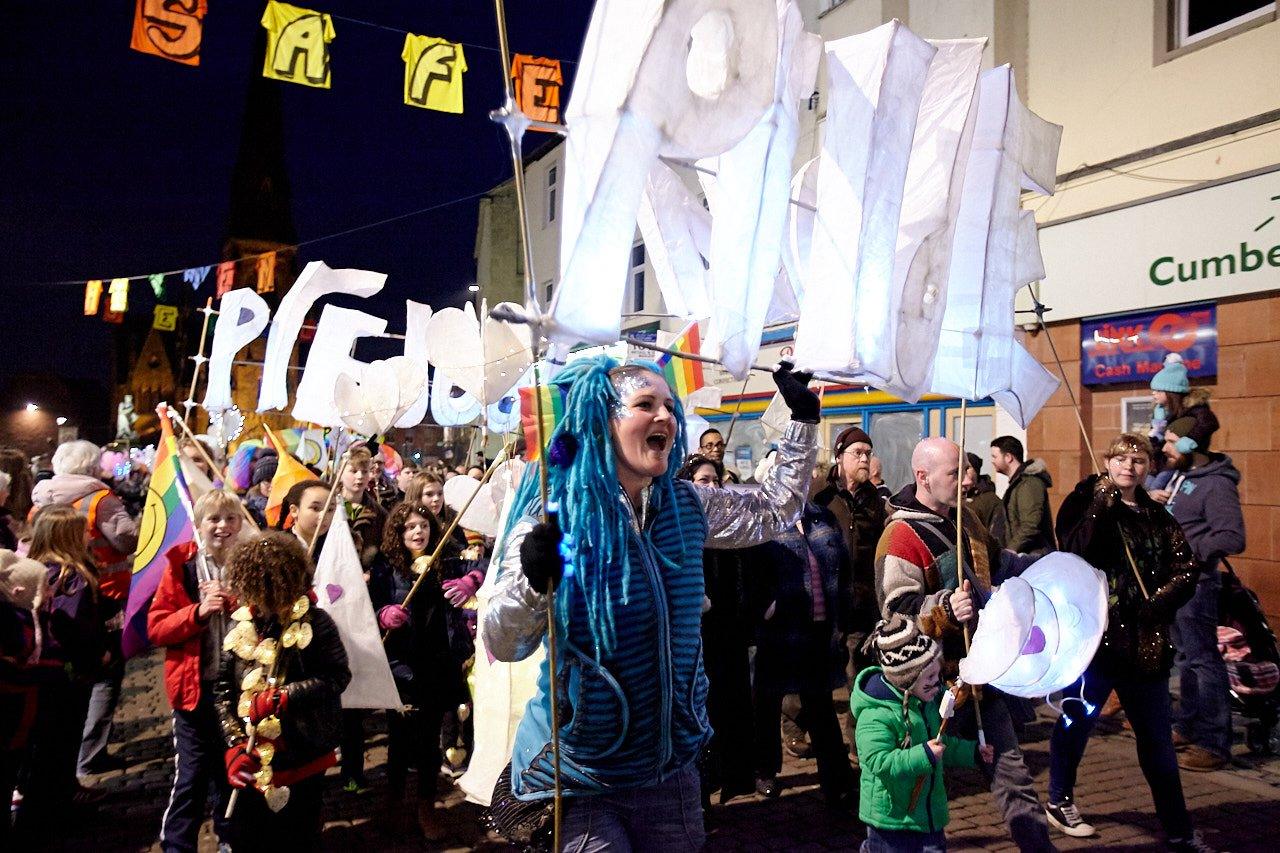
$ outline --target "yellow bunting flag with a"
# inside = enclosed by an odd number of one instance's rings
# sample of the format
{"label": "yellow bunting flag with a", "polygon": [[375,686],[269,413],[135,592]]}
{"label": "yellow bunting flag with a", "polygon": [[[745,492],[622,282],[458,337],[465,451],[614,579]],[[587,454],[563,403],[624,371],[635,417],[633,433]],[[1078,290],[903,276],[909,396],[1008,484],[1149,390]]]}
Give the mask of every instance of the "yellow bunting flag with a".
{"label": "yellow bunting flag with a", "polygon": [[154,309],[153,322],[153,329],[161,331],[175,331],[176,325],[178,314],[178,308],[175,306],[163,305],[156,305]]}
{"label": "yellow bunting flag with a", "polygon": [[84,310],[83,312],[85,316],[95,316],[99,310],[103,288],[103,282],[100,280],[91,280],[86,283],[84,299]]}
{"label": "yellow bunting flag with a", "polygon": [[458,114],[463,113],[463,73],[468,71],[462,45],[441,38],[408,33],[401,53],[405,63],[404,100],[405,105]]}
{"label": "yellow bunting flag with a", "polygon": [[199,66],[203,32],[203,20],[207,13],[207,0],[136,0],[130,47],[135,50],[192,66]]}
{"label": "yellow bunting flag with a", "polygon": [[113,313],[122,314],[127,311],[128,299],[129,279],[125,278],[117,278],[112,280],[108,288],[109,298],[109,310]]}
{"label": "yellow bunting flag with a", "polygon": [[267,30],[268,43],[264,59],[263,73],[264,77],[325,89],[330,89],[330,64],[329,43],[336,37],[331,15],[270,0],[260,22]]}
{"label": "yellow bunting flag with a", "polygon": [[258,293],[266,293],[275,291],[274,278],[275,274],[276,252],[272,251],[259,256],[256,263],[256,272],[257,276],[256,289]]}
{"label": "yellow bunting flag with a", "polygon": [[563,81],[560,61],[517,53],[513,58],[511,73],[514,84],[515,99],[521,111],[535,121],[553,124],[560,123],[560,92]]}

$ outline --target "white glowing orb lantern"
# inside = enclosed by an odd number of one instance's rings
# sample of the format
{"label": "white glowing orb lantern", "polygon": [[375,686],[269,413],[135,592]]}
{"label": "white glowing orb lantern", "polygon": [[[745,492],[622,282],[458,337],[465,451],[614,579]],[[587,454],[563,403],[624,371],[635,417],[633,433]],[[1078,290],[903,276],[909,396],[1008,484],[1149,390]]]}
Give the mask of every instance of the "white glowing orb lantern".
{"label": "white glowing orb lantern", "polygon": [[1009,694],[1026,698],[1042,697],[1066,688],[1079,679],[1095,655],[1107,623],[1107,597],[1105,576],[1078,556],[1057,551],[1040,560],[1020,576],[1003,582],[985,606],[968,655],[960,664],[960,676],[969,684],[989,684]]}

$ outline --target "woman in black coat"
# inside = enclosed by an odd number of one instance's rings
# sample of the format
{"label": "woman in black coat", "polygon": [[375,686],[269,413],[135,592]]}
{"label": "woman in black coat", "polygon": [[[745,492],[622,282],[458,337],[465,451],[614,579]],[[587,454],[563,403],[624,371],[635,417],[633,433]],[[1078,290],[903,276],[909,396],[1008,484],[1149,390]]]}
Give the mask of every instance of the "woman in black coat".
{"label": "woman in black coat", "polygon": [[803,723],[810,736],[817,761],[820,788],[830,806],[845,809],[853,796],[852,771],[832,702],[832,691],[846,683],[847,651],[843,640],[845,629],[839,595],[840,578],[849,576],[849,558],[843,535],[831,511],[809,502],[792,532],[755,550],[763,564],[759,567],[766,591],[762,597],[770,602],[760,628],[755,663],[754,704],[757,738],[756,763],[759,793],[772,797],[781,793],[776,777],[781,768],[780,720],[783,695],[791,693],[799,694]]}
{"label": "woman in black coat", "polygon": [[1158,817],[1173,850],[1198,850],[1183,795],[1172,739],[1168,682],[1173,656],[1170,632],[1175,613],[1193,594],[1200,569],[1179,525],[1141,486],[1151,466],[1149,444],[1143,436],[1123,434],[1113,441],[1105,454],[1106,474],[1086,477],[1063,502],[1058,514],[1057,537],[1062,549],[1076,553],[1105,574],[1108,587],[1108,621],[1101,645],[1081,680],[1064,691],[1064,708],[1051,736],[1049,802],[1046,811],[1051,823],[1071,836],[1088,837],[1095,831],[1081,816],[1073,800],[1076,772],[1096,718],[1094,711],[1114,688],[1134,730],[1139,762],[1151,790]]}

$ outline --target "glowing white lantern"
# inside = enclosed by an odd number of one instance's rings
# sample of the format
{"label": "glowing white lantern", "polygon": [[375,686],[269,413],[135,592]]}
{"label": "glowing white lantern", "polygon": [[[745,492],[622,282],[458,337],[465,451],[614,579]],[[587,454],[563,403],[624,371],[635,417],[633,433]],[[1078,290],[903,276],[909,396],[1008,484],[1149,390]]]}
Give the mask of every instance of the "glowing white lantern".
{"label": "glowing white lantern", "polygon": [[986,603],[968,655],[960,664],[960,676],[969,684],[989,684],[1007,693],[1026,698],[1042,697],[1066,688],[1079,679],[1095,655],[1107,623],[1107,589],[1104,575],[1076,555],[1057,551],[1041,559],[1019,577],[1005,580]]}

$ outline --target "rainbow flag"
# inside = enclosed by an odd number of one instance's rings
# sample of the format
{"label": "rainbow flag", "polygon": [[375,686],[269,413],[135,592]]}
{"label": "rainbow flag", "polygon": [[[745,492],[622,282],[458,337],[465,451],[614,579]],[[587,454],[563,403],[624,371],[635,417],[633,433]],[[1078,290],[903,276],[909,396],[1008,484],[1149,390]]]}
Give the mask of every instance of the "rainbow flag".
{"label": "rainbow flag", "polygon": [[284,498],[293,486],[307,480],[318,479],[317,475],[297,461],[285,448],[284,444],[267,425],[263,424],[268,440],[278,453],[278,461],[276,472],[272,480],[265,511],[265,515],[269,526],[274,528],[278,526]]}
{"label": "rainbow flag", "polygon": [[148,649],[150,645],[146,630],[147,612],[162,575],[167,567],[169,550],[194,541],[192,500],[182,473],[179,454],[166,406],[162,403],[157,409],[161,433],[139,530],[139,537],[125,613],[122,647],[125,657],[131,657]]}
{"label": "rainbow flag", "polygon": [[[666,353],[661,353],[656,363],[663,368],[664,375],[673,395],[678,398],[683,399],[706,384],[702,362],[692,359],[682,358]],[[700,339],[697,321],[691,323],[678,335],[668,348],[681,353],[700,354]]]}
{"label": "rainbow flag", "polygon": [[[520,421],[526,443],[526,460],[532,462],[542,458],[543,444],[549,440],[552,433],[564,416],[565,390],[556,385],[541,385],[520,388]],[[538,396],[542,401],[542,426],[540,431],[538,425]]]}

